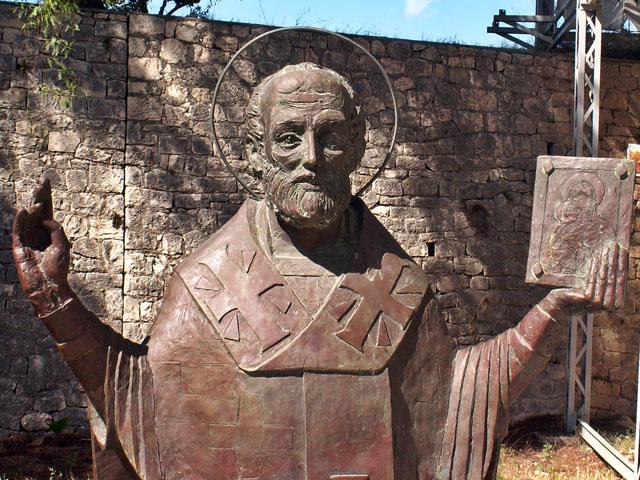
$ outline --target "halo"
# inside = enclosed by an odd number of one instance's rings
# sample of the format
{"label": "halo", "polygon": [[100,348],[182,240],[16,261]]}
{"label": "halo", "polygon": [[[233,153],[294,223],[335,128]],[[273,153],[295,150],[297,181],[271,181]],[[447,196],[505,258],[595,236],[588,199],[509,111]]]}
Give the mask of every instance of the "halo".
{"label": "halo", "polygon": [[243,188],[253,197],[258,199],[258,196],[237,174],[228,161],[219,142],[216,131],[215,124],[215,107],[220,88],[225,77],[235,60],[250,46],[268,36],[277,33],[288,31],[308,31],[330,35],[337,37],[356,47],[370,58],[381,72],[391,94],[394,116],[394,121],[392,130],[391,141],[385,157],[375,173],[357,192],[355,196],[359,196],[370,187],[373,182],[377,179],[388,162],[393,152],[396,141],[398,122],[398,111],[396,99],[391,80],[381,64],[367,49],[353,40],[343,35],[323,29],[315,27],[282,27],[262,33],[245,44],[233,55],[221,73],[215,87],[212,100],[212,130],[213,142],[226,168]]}
{"label": "halo", "polygon": [[566,180],[563,197],[567,198],[569,189],[574,185],[582,181],[583,181],[589,184],[593,187],[596,198],[596,205],[600,205],[605,195],[605,189],[601,180],[595,174],[588,172],[578,172]]}

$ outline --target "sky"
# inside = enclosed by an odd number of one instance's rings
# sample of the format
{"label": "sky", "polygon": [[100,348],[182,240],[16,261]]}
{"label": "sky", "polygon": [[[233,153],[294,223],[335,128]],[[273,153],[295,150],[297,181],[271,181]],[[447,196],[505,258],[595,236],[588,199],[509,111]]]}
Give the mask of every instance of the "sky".
{"label": "sky", "polygon": [[510,14],[535,14],[535,0],[346,0],[220,0],[212,9],[212,17],[217,20],[285,26],[303,25],[319,27],[344,33],[354,33],[408,39],[500,46],[508,45],[505,40],[494,34],[485,33],[498,9],[504,9]]}

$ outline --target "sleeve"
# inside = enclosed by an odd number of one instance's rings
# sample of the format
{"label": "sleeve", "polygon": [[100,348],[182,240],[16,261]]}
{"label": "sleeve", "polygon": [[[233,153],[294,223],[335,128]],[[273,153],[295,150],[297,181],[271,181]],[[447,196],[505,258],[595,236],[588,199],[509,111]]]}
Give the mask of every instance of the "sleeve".
{"label": "sleeve", "polygon": [[160,479],[159,460],[154,421],[155,412],[152,376],[148,361],[146,346],[129,341],[103,323],[76,298],[72,298],[54,312],[40,318],[51,332],[62,355],[80,381],[91,403],[89,415],[94,436],[100,449],[123,453],[137,477],[144,479]]}
{"label": "sleeve", "polygon": [[100,415],[92,408],[90,412],[90,419],[93,433],[100,450],[109,449],[122,452],[130,465],[140,479],[156,480],[161,478],[158,445],[155,426],[155,409],[152,374],[148,362],[147,356],[137,356],[110,346],[108,349],[104,387],[105,410],[104,415]]}
{"label": "sleeve", "polygon": [[547,350],[548,329],[557,322],[536,305],[517,326],[488,341],[458,351],[454,358],[453,377],[441,456],[440,477],[444,479],[463,480],[494,479],[501,439],[507,434],[509,402],[517,397],[545,366],[549,357]]}
{"label": "sleeve", "polygon": [[63,358],[68,364],[82,385],[96,410],[102,414],[104,410],[104,393],[103,389],[107,358],[107,352],[112,343],[116,348],[129,347],[129,351],[134,351],[137,346],[141,351],[145,349],[126,340],[108,326],[104,324],[74,296],[54,312],[39,317],[50,331]]}

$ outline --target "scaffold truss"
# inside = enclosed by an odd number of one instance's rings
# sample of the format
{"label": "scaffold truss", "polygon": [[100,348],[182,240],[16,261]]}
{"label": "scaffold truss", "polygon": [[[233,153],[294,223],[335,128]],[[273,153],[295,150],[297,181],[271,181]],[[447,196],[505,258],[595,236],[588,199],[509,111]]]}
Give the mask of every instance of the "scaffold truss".
{"label": "scaffold truss", "polygon": [[[636,0],[559,0],[554,8],[554,0],[536,0],[536,15],[507,15],[503,9],[494,17],[492,25],[488,30],[527,49],[545,45],[550,50],[563,43],[575,42],[574,109],[574,156],[579,157],[598,157],[599,138],[600,84],[603,27],[620,29],[625,18],[629,20],[640,30],[640,2]],[[637,401],[634,459],[632,463],[600,435],[590,424],[593,335],[593,314],[573,316],[570,323],[568,354],[568,379],[566,417],[567,431],[576,431],[590,447],[626,480],[640,480],[640,382]],[[640,156],[640,146],[630,146],[628,157]],[[529,43],[516,35],[532,36],[536,43]],[[638,367],[638,378],[640,378],[640,361]]]}

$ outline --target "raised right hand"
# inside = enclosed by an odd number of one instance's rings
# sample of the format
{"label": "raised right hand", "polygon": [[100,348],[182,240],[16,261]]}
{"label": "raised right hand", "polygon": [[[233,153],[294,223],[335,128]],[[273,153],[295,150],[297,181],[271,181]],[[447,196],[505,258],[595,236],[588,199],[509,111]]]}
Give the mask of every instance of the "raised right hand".
{"label": "raised right hand", "polygon": [[40,315],[44,315],[56,309],[74,295],[67,282],[70,259],[70,244],[61,226],[53,220],[53,210],[50,183],[48,179],[43,179],[34,193],[32,205],[17,212],[13,223],[12,250],[16,268],[21,287]]}

